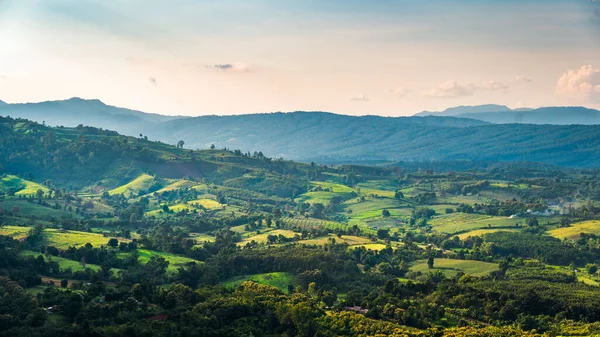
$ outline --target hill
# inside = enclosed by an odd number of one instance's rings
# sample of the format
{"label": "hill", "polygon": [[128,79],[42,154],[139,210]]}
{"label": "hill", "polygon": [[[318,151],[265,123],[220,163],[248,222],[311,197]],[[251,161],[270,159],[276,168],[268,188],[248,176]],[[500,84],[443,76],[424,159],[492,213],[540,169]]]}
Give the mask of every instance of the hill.
{"label": "hill", "polygon": [[124,134],[137,135],[155,124],[171,120],[178,118],[177,117],[154,114],[107,105],[99,100],[92,99],[88,100],[75,97],[67,100],[51,101],[35,103],[9,104],[0,101],[0,115],[18,118],[23,118],[54,126],[61,126],[74,127],[80,124],[93,126],[117,131]]}
{"label": "hill", "polygon": [[490,104],[485,105],[471,106],[460,106],[448,108],[442,111],[437,112],[425,111],[415,114],[415,116],[457,116],[468,113],[478,113],[501,112],[507,112],[514,111],[506,106],[502,105]]}

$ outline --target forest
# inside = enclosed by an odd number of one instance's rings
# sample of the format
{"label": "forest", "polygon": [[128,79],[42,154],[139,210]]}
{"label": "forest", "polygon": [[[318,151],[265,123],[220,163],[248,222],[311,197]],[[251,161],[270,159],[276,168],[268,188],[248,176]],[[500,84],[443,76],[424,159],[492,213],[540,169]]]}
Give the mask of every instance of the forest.
{"label": "forest", "polygon": [[247,151],[214,144],[198,150],[184,149],[185,139],[168,144],[150,139],[143,134],[133,137],[94,127],[51,127],[20,118],[0,117],[0,336],[488,336],[591,336],[600,334],[600,169],[573,168],[523,162],[454,161],[381,163],[374,165],[304,163],[269,157],[259,149]]}

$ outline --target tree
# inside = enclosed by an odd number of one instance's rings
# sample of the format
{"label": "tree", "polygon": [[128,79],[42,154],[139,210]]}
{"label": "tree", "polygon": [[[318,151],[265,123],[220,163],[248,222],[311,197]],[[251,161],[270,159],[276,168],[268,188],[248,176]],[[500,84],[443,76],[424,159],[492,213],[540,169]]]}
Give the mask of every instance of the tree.
{"label": "tree", "polygon": [[587,264],[586,267],[587,272],[591,275],[595,275],[598,271],[598,268],[596,264]]}
{"label": "tree", "polygon": [[213,150],[215,149],[215,145],[213,144],[211,144],[210,149]]}
{"label": "tree", "polygon": [[403,193],[404,192],[398,191],[396,191],[395,194],[395,199],[403,199],[405,197]]}
{"label": "tree", "polygon": [[428,259],[427,264],[429,269],[433,269],[434,267],[434,258],[435,257],[431,256]]}
{"label": "tree", "polygon": [[389,211],[390,210],[384,209],[382,211],[382,216],[387,217],[389,217],[391,215]]}
{"label": "tree", "polygon": [[177,146],[175,147],[179,148],[183,148],[183,147],[185,143],[183,140],[181,140],[177,142]]}
{"label": "tree", "polygon": [[40,199],[42,198],[44,194],[43,190],[39,189],[36,192],[36,196],[39,200]]}
{"label": "tree", "polygon": [[536,217],[532,217],[527,219],[527,225],[530,227],[536,227],[540,224],[539,223]]}
{"label": "tree", "polygon": [[114,238],[111,238],[108,242],[108,246],[115,248],[119,245],[119,243],[118,239]]}
{"label": "tree", "polygon": [[67,288],[67,287],[69,283],[70,282],[66,279],[62,279],[60,283],[62,288]]}

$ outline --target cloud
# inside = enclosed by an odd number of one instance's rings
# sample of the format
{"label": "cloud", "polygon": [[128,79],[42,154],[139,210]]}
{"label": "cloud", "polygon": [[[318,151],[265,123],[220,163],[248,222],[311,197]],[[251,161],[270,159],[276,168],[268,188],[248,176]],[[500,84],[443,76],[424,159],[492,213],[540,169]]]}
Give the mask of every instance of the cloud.
{"label": "cloud", "polygon": [[155,87],[158,85],[157,81],[155,77],[148,77],[148,80],[151,85]]}
{"label": "cloud", "polygon": [[533,80],[531,78],[521,75],[520,76],[516,76],[515,80],[516,79],[518,81],[531,83]]}
{"label": "cloud", "polygon": [[362,94],[361,94],[354,96],[350,97],[350,100],[355,101],[370,101],[370,99],[364,95]]}
{"label": "cloud", "polygon": [[401,98],[405,97],[411,93],[412,91],[409,89],[399,87],[395,89],[392,89],[391,91],[392,93]]}
{"label": "cloud", "polygon": [[0,74],[0,80],[7,80],[8,78],[8,76]]}
{"label": "cloud", "polygon": [[491,80],[493,81],[488,81],[484,82],[482,87],[480,88],[483,89],[493,91],[501,91],[506,92],[509,88],[508,86],[500,82],[495,81]]}
{"label": "cloud", "polygon": [[600,69],[596,69],[591,65],[584,65],[577,69],[570,69],[560,77],[556,85],[556,93],[559,97],[574,100],[600,102]]}
{"label": "cloud", "polygon": [[435,88],[433,88],[423,94],[426,96],[434,98],[451,98],[468,96],[472,95],[477,90],[477,86],[472,83],[470,83],[463,85],[455,81],[449,80]]}
{"label": "cloud", "polygon": [[240,73],[244,73],[249,72],[252,70],[248,65],[241,63],[224,63],[222,64],[217,64],[207,65],[206,68],[224,72]]}

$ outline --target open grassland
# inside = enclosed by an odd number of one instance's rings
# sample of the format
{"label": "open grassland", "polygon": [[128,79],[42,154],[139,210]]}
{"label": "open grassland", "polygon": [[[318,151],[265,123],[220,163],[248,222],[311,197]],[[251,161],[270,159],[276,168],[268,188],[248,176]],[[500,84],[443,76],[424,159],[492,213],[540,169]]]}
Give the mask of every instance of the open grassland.
{"label": "open grassland", "polygon": [[555,237],[560,239],[571,238],[577,238],[580,234],[584,233],[593,234],[597,235],[600,234],[600,220],[591,220],[577,223],[573,223],[570,227],[559,228],[548,231],[548,234]]}
{"label": "open grassland", "polygon": [[[61,249],[66,249],[72,246],[75,247],[80,247],[88,243],[95,247],[99,247],[107,244],[110,238],[101,234],[75,231],[63,231],[56,229],[46,228],[43,233],[47,241],[48,245]],[[119,241],[129,242],[130,240],[119,238]]]}
{"label": "open grassland", "polygon": [[368,250],[379,251],[387,247],[385,244],[375,243],[371,243],[369,244],[362,244],[350,246],[350,248],[354,248],[363,247]]}
{"label": "open grassland", "polygon": [[310,191],[300,195],[296,198],[295,202],[303,202],[312,204],[317,203],[327,204],[333,197],[338,196],[345,198],[348,194],[353,192],[355,190],[350,187],[340,184],[329,182],[311,182],[311,188],[315,189],[319,187],[323,190],[319,191]]}
{"label": "open grassland", "polygon": [[147,174],[143,174],[138,177],[132,181],[126,184],[109,191],[109,194],[112,195],[122,194],[129,197],[133,196],[137,196],[140,191],[147,191],[155,182],[155,178]]}
{"label": "open grassland", "polygon": [[27,237],[28,233],[31,229],[30,227],[14,226],[3,226],[1,227],[0,228],[0,236],[8,236],[16,240],[23,240]]}
{"label": "open grassland", "polygon": [[456,235],[462,240],[472,236],[480,236],[491,233],[498,232],[503,232],[516,231],[519,229],[478,229],[463,233]]}
{"label": "open grassland", "polygon": [[244,282],[249,281],[265,285],[269,285],[277,288],[283,292],[288,294],[288,285],[295,286],[297,283],[293,275],[289,273],[279,272],[273,272],[271,273],[257,274],[251,275],[247,275],[235,277],[221,283],[221,285],[227,288],[233,288],[239,285]]}
{"label": "open grassland", "polygon": [[421,272],[426,273],[436,271],[441,271],[448,277],[454,276],[460,271],[473,276],[484,276],[499,269],[497,264],[471,260],[463,260],[440,258],[436,258],[434,261],[434,268],[430,270],[427,264],[427,260],[421,260],[415,261],[410,270],[414,272]]}
{"label": "open grassland", "polygon": [[50,191],[48,188],[40,184],[27,180],[18,177],[13,175],[7,175],[0,178],[0,193],[7,193],[13,190],[17,196],[35,196],[38,190],[42,190],[46,194]]}
{"label": "open grassland", "polygon": [[82,217],[74,213],[68,212],[47,207],[38,204],[34,201],[30,201],[14,199],[6,199],[0,201],[0,208],[7,210],[12,210],[18,208],[18,215],[31,215],[42,218],[49,218],[53,217],[58,218],[64,217],[71,218],[80,218]]}
{"label": "open grassland", "polygon": [[[515,227],[515,224],[520,224],[525,226],[525,219],[521,218],[513,218],[494,216],[490,216],[477,214],[453,213],[432,218],[429,223],[433,228],[435,230],[442,233],[454,233],[463,231],[467,231],[492,227]],[[554,219],[548,218],[541,218],[538,220],[542,223]]]}

